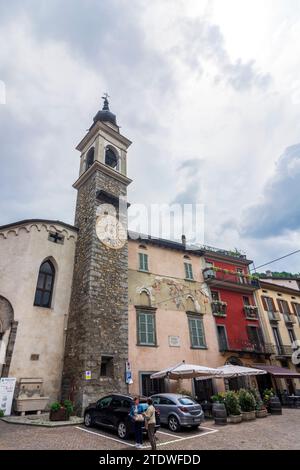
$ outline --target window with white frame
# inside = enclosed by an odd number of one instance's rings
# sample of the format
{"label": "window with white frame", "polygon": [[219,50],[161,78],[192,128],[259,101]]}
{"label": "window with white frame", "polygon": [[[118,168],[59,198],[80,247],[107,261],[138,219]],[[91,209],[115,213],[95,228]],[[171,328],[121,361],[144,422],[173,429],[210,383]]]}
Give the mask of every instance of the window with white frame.
{"label": "window with white frame", "polygon": [[206,348],[206,344],[204,330],[203,321],[202,317],[193,317],[189,316],[188,318],[189,330],[190,334],[191,346],[193,348],[200,349],[204,349]]}
{"label": "window with white frame", "polygon": [[189,280],[193,280],[194,279],[193,275],[192,264],[190,263],[185,262],[184,264],[185,270],[185,278]]}
{"label": "window with white frame", "polygon": [[138,345],[145,346],[156,346],[156,338],[155,317],[155,313],[150,311],[151,312],[145,311],[137,311],[137,333]]}
{"label": "window with white frame", "polygon": [[144,253],[139,253],[139,270],[143,271],[147,271],[149,270],[148,265],[148,255]]}

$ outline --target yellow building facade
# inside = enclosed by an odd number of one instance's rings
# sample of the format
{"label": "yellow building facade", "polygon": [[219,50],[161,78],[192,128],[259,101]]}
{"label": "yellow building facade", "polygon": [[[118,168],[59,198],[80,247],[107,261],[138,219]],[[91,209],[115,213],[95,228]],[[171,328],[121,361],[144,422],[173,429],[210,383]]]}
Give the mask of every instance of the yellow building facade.
{"label": "yellow building facade", "polygon": [[[272,348],[273,353],[270,359],[270,365],[290,369],[292,373],[300,370],[300,364],[296,365],[296,355],[295,351],[299,348],[297,341],[300,343],[300,290],[272,283],[260,281],[261,289],[256,292],[257,302],[261,316],[261,322],[266,342],[268,342]],[[299,388],[299,380],[292,377],[283,378],[275,375],[272,377],[273,385],[280,393],[286,390],[289,395],[294,394]]]}

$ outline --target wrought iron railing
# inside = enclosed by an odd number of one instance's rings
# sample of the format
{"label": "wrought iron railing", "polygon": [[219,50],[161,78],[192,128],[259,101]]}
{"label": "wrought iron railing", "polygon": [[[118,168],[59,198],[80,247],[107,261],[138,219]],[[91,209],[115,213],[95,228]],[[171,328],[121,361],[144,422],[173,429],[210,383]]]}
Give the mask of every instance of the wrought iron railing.
{"label": "wrought iron railing", "polygon": [[244,285],[248,287],[252,287],[258,289],[260,286],[259,279],[254,278],[241,274],[243,273],[226,272],[219,270],[215,270],[211,268],[207,268],[203,270],[204,281],[209,282],[214,281],[218,281],[227,282],[233,284]]}

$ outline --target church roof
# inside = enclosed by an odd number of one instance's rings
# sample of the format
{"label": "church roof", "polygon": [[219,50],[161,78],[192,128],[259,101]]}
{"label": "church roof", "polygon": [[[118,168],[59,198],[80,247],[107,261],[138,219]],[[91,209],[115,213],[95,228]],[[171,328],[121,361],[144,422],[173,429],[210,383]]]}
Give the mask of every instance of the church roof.
{"label": "church roof", "polygon": [[31,223],[43,223],[54,224],[58,224],[62,226],[71,230],[78,231],[78,228],[74,226],[58,220],[44,219],[25,219],[23,220],[14,222],[4,225],[0,226],[0,230],[5,230],[14,227]]}

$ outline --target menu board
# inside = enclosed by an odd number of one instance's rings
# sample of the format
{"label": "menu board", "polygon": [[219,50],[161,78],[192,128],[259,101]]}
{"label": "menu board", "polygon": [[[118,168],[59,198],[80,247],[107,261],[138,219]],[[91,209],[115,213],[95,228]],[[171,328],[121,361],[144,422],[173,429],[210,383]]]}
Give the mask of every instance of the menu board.
{"label": "menu board", "polygon": [[0,381],[0,408],[4,413],[5,417],[11,414],[11,410],[14,393],[15,386],[16,382],[16,378],[12,378],[8,377],[10,378],[1,378]]}

